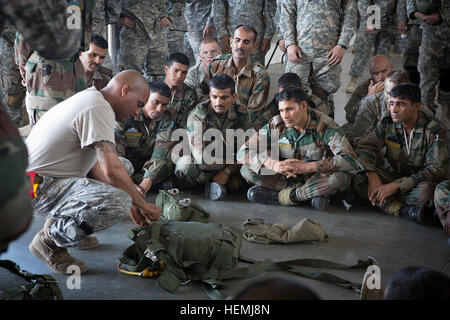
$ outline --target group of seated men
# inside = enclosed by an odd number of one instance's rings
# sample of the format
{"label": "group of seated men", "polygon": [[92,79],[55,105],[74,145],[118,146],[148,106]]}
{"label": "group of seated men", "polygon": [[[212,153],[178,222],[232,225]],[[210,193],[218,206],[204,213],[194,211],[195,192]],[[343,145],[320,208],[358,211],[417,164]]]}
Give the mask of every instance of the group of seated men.
{"label": "group of seated men", "polygon": [[66,247],[91,248],[98,245],[98,240],[90,234],[115,224],[128,214],[137,225],[146,225],[160,218],[161,208],[146,201],[146,195],[151,188],[187,188],[202,184],[206,196],[213,201],[223,199],[228,193],[249,187],[246,195],[250,201],[266,204],[293,205],[305,203],[324,211],[333,197],[347,199],[350,189],[373,205],[394,216],[406,217],[423,224],[437,220],[450,235],[450,220],[448,200],[450,181],[445,179],[449,165],[446,128],[426,110],[422,110],[419,86],[410,83],[403,71],[387,70],[376,91],[371,82],[368,87],[376,92],[361,100],[354,124],[341,128],[327,115],[326,104],[314,102],[304,90],[299,75],[285,72],[278,80],[279,91],[272,100],[268,101],[270,78],[264,67],[249,58],[256,46],[256,31],[245,24],[236,28],[231,43],[232,54],[221,55],[218,41],[211,39],[202,40],[199,51],[200,63],[189,70],[189,59],[182,53],[173,53],[167,60],[164,79],[148,83],[140,72],[131,70],[121,71],[101,88],[91,87],[69,97],[33,119],[35,123],[26,141],[29,154],[28,172],[32,174],[34,213],[47,217],[46,226],[33,238],[29,250],[56,272],[65,274],[68,266],[78,265],[82,273],[88,269],[85,264],[69,255]]}

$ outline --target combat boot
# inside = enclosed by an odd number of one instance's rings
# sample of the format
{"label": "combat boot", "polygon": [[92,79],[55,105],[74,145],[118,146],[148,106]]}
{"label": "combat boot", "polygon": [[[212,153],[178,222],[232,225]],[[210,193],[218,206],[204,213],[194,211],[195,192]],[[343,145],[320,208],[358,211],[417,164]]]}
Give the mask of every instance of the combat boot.
{"label": "combat boot", "polygon": [[259,186],[254,186],[250,188],[249,187],[247,194],[248,199],[253,202],[265,204],[270,204],[279,205],[280,203],[278,197],[278,191],[273,190]]}
{"label": "combat boot", "polygon": [[86,272],[87,268],[83,262],[76,259],[70,256],[66,248],[62,248],[57,246],[50,236],[49,229],[45,228],[38,232],[32,241],[29,246],[29,251],[39,259],[45,263],[53,272],[61,274],[67,274],[67,268],[72,265],[75,265],[79,267],[81,273]]}
{"label": "combat boot", "polygon": [[[97,238],[93,236],[86,236],[79,245],[75,247],[76,249],[81,250],[86,250],[95,248],[99,246],[99,242]],[[54,218],[47,218],[45,223],[44,225],[44,229],[50,228],[50,226],[57,220]]]}
{"label": "combat boot", "polygon": [[331,200],[327,197],[318,196],[311,199],[311,206],[314,208],[322,211],[327,209],[330,201]]}
{"label": "combat boot", "polygon": [[413,206],[409,205],[404,205],[400,208],[399,215],[401,217],[403,217],[408,218],[418,223],[422,224],[426,224],[426,211],[424,206],[422,205],[417,205]]}
{"label": "combat boot", "polygon": [[358,78],[353,76],[351,76],[348,86],[346,88],[346,92],[348,93],[352,93],[356,90],[358,83]]}
{"label": "combat boot", "polygon": [[223,199],[226,195],[227,191],[225,186],[215,182],[211,182],[206,184],[204,189],[205,197],[210,199],[214,201]]}

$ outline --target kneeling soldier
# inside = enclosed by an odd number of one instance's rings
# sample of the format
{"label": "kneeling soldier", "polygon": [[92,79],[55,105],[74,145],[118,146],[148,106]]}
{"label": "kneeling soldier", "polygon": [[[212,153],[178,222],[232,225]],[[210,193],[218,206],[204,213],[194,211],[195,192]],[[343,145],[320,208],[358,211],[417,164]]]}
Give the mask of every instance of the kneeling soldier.
{"label": "kneeling soldier", "polygon": [[[310,202],[313,207],[323,210],[328,206],[330,196],[347,189],[350,185],[351,178],[349,172],[361,169],[353,149],[340,128],[333,120],[324,114],[309,107],[309,100],[306,94],[299,88],[289,88],[282,91],[279,96],[279,108],[280,114],[274,117],[239,150],[237,157],[239,162],[244,164],[241,169],[241,173],[246,180],[252,184],[257,185],[248,190],[248,199],[255,202],[271,204],[294,205],[303,202]],[[258,152],[258,144],[265,145],[270,149],[266,154]],[[278,151],[279,156],[280,160],[276,157]]]}
{"label": "kneeling soldier", "polygon": [[[390,91],[389,106],[389,114],[385,115],[377,125],[374,131],[367,137],[358,141],[356,147],[358,159],[365,168],[365,172],[354,177],[354,188],[364,198],[369,200],[373,206],[377,206],[386,212],[395,216],[406,217],[422,224],[427,223],[425,206],[432,201],[436,184],[445,178],[449,166],[446,133],[439,121],[423,112],[421,108],[421,98],[419,86],[409,83],[404,83],[396,86]],[[383,148],[386,148],[385,157],[389,165],[381,167],[376,165],[377,156]]]}
{"label": "kneeling soldier", "polygon": [[[212,200],[218,200],[224,198],[227,192],[238,190],[243,181],[239,174],[239,165],[235,163],[235,152],[234,141],[237,129],[246,130],[250,125],[248,114],[245,106],[236,103],[235,81],[226,74],[217,74],[210,80],[210,100],[200,103],[190,113],[187,120],[187,133],[191,155],[184,155],[176,162],[175,175],[181,180],[185,186],[193,186],[199,184],[205,184],[205,195]],[[210,143],[206,144],[207,135],[214,132],[214,128],[220,136]],[[204,151],[206,148],[213,151],[209,159],[205,159]],[[219,149],[225,147],[227,152],[222,152],[223,156],[215,149],[211,150],[214,145]],[[227,130],[232,129],[233,134],[230,139]],[[225,160],[225,155],[230,155],[230,150],[233,157]]]}

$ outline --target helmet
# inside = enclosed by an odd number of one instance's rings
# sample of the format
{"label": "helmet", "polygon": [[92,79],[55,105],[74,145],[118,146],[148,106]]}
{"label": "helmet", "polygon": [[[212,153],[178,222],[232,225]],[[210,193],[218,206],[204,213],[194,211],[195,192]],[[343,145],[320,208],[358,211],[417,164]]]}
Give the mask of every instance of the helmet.
{"label": "helmet", "polygon": [[417,0],[415,1],[416,5],[416,10],[426,15],[428,15],[434,12],[438,9],[438,0]]}

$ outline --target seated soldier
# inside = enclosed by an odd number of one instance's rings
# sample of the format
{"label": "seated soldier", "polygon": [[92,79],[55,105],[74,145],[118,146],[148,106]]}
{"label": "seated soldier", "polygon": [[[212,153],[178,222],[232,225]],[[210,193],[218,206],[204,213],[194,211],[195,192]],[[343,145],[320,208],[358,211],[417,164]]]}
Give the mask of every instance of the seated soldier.
{"label": "seated soldier", "polygon": [[54,220],[36,234],[29,247],[32,254],[45,263],[53,272],[65,274],[69,266],[76,265],[83,274],[87,269],[85,264],[69,255],[67,247],[78,246],[92,233],[106,228],[122,220],[128,213],[136,224],[142,226],[159,219],[161,211],[159,207],[146,202],[143,196],[139,193],[117,155],[114,136],[114,121],[124,121],[129,117],[138,113],[149,97],[149,88],[143,76],[138,71],[128,70],[117,74],[101,92],[93,86],[67,99],[54,107],[45,114],[32,130],[26,142],[29,153],[29,162],[28,171],[35,176],[32,183],[37,185],[33,201],[34,213]]}
{"label": "seated soldier", "polygon": [[233,78],[236,84],[237,102],[245,106],[249,113],[252,123],[262,114],[265,112],[270,88],[270,78],[266,69],[260,63],[251,61],[251,55],[255,50],[258,45],[256,41],[258,32],[252,26],[246,25],[238,25],[234,31],[233,37],[231,40],[231,54],[225,54],[215,57],[210,64],[209,69],[205,76],[205,83],[208,84],[208,82],[215,74],[223,73]]}
{"label": "seated soldier", "polygon": [[221,53],[220,45],[217,39],[213,38],[204,38],[200,43],[198,57],[200,61],[189,69],[187,76],[185,80],[185,84],[194,89],[195,89],[198,99],[201,102],[209,99],[209,89],[208,85],[204,82],[205,76],[209,69],[209,65],[214,58]]}
{"label": "seated soldier", "polygon": [[171,97],[168,108],[172,116],[172,120],[174,121],[174,128],[186,128],[186,123],[189,112],[197,105],[198,101],[197,96],[194,90],[184,83],[189,67],[189,59],[184,53],[172,53],[168,59],[165,68],[165,76],[164,81],[169,87],[171,91]]}
{"label": "seated soldier", "polygon": [[[434,197],[434,204],[436,209],[436,213],[438,216],[441,223],[442,224],[447,235],[450,235],[450,180],[444,180],[436,186]],[[449,246],[450,244],[450,237],[449,239]]]}
{"label": "seated soldier", "polygon": [[[369,200],[372,205],[380,208],[387,213],[399,217],[406,217],[423,224],[427,223],[425,206],[432,200],[436,184],[445,178],[449,166],[446,133],[439,121],[423,112],[421,108],[421,96],[419,86],[409,83],[404,83],[396,86],[390,91],[389,108],[389,114],[385,115],[368,137],[361,139],[357,142],[356,149],[359,160],[366,171],[355,176],[353,180],[353,187],[361,197]],[[380,167],[380,162],[376,162],[377,157],[385,146],[386,150],[384,157],[390,165],[386,167]]]}
{"label": "seated soldier", "polygon": [[116,128],[115,133],[117,150],[118,154],[122,161],[124,157],[129,160],[133,167],[133,181],[138,184],[138,189],[144,197],[153,184],[157,184],[169,176],[173,171],[173,167],[172,162],[168,159],[169,151],[173,144],[170,138],[173,127],[173,122],[170,114],[167,109],[171,96],[170,88],[164,83],[159,81],[149,83],[150,93],[149,99],[144,107],[140,110],[138,115],[129,119],[124,123],[116,123]]}
{"label": "seated soldier", "polygon": [[[239,132],[235,132],[230,138],[225,132],[229,129],[234,130],[241,129],[245,131],[250,125],[249,119],[245,107],[236,103],[235,83],[232,78],[224,74],[219,74],[210,79],[210,100],[200,103],[189,115],[186,128],[191,155],[184,155],[176,162],[175,175],[182,181],[184,186],[194,186],[200,184],[205,184],[205,195],[212,200],[223,199],[228,192],[237,191],[243,181],[239,174],[239,166],[235,160],[235,154],[234,139]],[[211,143],[206,144],[206,137],[211,130],[218,135]],[[212,151],[208,158],[204,154],[205,147]],[[232,158],[227,157],[231,152]],[[216,147],[211,150],[212,145]]]}
{"label": "seated soldier", "polygon": [[409,78],[407,73],[402,71],[394,71],[388,75],[384,81],[384,89],[383,91],[366,97],[362,99],[354,124],[348,124],[343,127],[344,132],[351,143],[353,143],[354,139],[368,136],[375,128],[377,124],[388,111],[389,95],[392,88],[401,83],[409,83]]}
{"label": "seated soldier", "polygon": [[384,81],[387,75],[393,71],[393,67],[392,64],[386,56],[382,55],[377,55],[372,57],[369,64],[371,78],[360,84],[356,89],[356,82],[351,86],[347,87],[347,92],[353,93],[344,108],[346,113],[346,118],[349,124],[353,124],[355,120],[359,107],[361,101],[364,97],[372,95],[376,93],[383,92],[384,86]]}
{"label": "seated soldier", "polygon": [[[276,116],[256,134],[249,139],[241,148],[237,155],[238,161],[243,164],[241,171],[242,176],[250,183],[255,185],[248,190],[247,196],[250,201],[267,204],[296,205],[303,202],[309,202],[315,208],[323,210],[328,206],[330,196],[347,189],[350,185],[350,171],[362,169],[350,144],[339,127],[333,120],[323,113],[310,108],[308,96],[300,88],[289,88],[282,91],[279,96],[279,107],[280,115]],[[267,153],[258,151],[261,146],[268,146]]]}
{"label": "seated soldier", "polygon": [[85,72],[86,80],[88,87],[95,86],[99,90],[103,89],[108,83],[111,79],[113,75],[112,70],[102,66],[108,53],[108,43],[101,35],[92,34],[91,39],[90,46],[88,51],[80,51],[79,59],[83,66]]}

